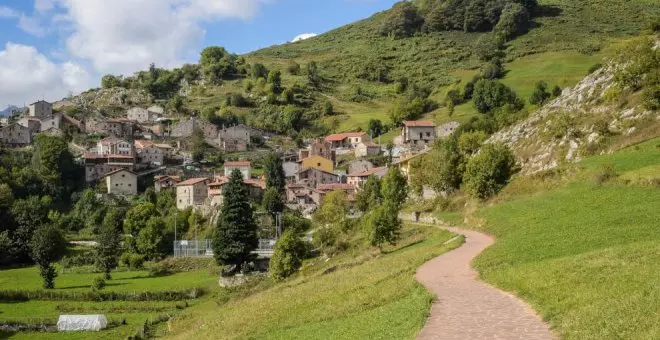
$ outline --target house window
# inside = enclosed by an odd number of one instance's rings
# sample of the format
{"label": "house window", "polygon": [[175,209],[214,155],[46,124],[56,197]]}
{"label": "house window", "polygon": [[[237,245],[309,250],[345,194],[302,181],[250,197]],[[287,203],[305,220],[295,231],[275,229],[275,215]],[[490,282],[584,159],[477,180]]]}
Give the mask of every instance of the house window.
{"label": "house window", "polygon": [[427,137],[430,137],[432,135],[430,134],[432,133],[428,132],[426,133]]}

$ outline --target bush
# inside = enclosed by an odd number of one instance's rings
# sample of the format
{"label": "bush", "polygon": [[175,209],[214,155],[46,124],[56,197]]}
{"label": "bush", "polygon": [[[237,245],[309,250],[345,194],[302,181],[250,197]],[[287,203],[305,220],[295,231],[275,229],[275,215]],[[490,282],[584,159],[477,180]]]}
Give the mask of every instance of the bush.
{"label": "bush", "polygon": [[613,164],[606,164],[602,166],[594,177],[594,181],[597,186],[599,186],[606,182],[616,178],[618,176],[616,172],[615,168]]}
{"label": "bush", "polygon": [[529,100],[530,104],[535,105],[543,105],[551,96],[551,95],[547,90],[548,85],[545,81],[541,81],[536,84],[535,89],[532,95]]}
{"label": "bush", "polygon": [[121,255],[120,259],[120,263],[129,268],[133,270],[142,268],[145,260],[144,256],[139,254],[133,253],[125,253]]}
{"label": "bush", "polygon": [[504,75],[504,68],[500,59],[496,57],[491,60],[484,68],[482,71],[483,78],[492,80],[502,78]]}
{"label": "bush", "polygon": [[526,33],[529,25],[530,15],[526,8],[518,3],[508,3],[504,8],[500,17],[499,21],[495,27],[494,32],[501,40],[510,40],[519,35]]}
{"label": "bush", "polygon": [[385,19],[381,28],[381,34],[387,36],[391,36],[398,38],[410,37],[420,29],[423,22],[423,18],[419,14],[415,5],[409,2],[399,2],[394,5],[389,13],[389,16]]}
{"label": "bush", "polygon": [[492,34],[485,34],[477,40],[474,46],[474,53],[479,59],[483,61],[487,61],[491,60],[496,57],[502,57],[503,53],[502,50],[504,47],[503,43]]}
{"label": "bush", "polygon": [[94,279],[92,283],[91,288],[93,291],[97,291],[101,290],[105,287],[106,283],[105,279],[102,277],[101,276],[94,278]]}
{"label": "bush", "polygon": [[482,199],[487,199],[500,191],[508,182],[510,178],[516,171],[516,166],[515,159],[509,148],[503,145],[496,145],[486,144],[481,151],[468,162],[464,176],[464,182],[468,193],[477,198]]}
{"label": "bush", "polygon": [[161,291],[153,292],[149,291],[143,292],[134,292],[130,293],[126,292],[96,291],[55,291],[49,290],[27,291],[0,291],[0,301],[9,301],[7,302],[36,300],[45,301],[147,301],[179,301],[199,298],[207,293],[205,289],[201,288],[194,288],[183,290]]}
{"label": "bush", "polygon": [[270,276],[277,280],[281,280],[297,272],[301,266],[304,259],[307,254],[307,248],[306,244],[295,231],[290,229],[285,231],[282,237],[278,240],[272,257],[269,264]]}
{"label": "bush", "polygon": [[652,110],[660,110],[660,85],[656,85],[654,86],[650,86],[644,89],[642,96],[644,101],[644,105],[647,109]]}
{"label": "bush", "polygon": [[509,104],[513,105],[514,109],[520,110],[524,105],[513,90],[498,81],[483,79],[478,81],[475,85],[473,97],[475,108],[481,113],[488,113],[494,110]]}

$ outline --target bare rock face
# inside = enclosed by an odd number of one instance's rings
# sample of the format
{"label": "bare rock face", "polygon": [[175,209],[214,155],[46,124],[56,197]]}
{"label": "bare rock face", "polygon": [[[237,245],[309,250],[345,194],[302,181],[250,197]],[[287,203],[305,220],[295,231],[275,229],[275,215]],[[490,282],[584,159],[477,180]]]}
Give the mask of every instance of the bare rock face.
{"label": "bare rock face", "polygon": [[647,120],[657,123],[660,119],[660,113],[646,111],[638,104],[628,104],[622,105],[614,100],[608,102],[607,93],[615,86],[614,77],[616,66],[610,65],[587,76],[573,88],[565,89],[561,95],[534,112],[528,118],[494,134],[486,143],[503,143],[511,147],[516,155],[524,173],[532,173],[551,169],[564,162],[577,162],[596,149],[601,148],[606,139],[603,134],[628,137],[633,136],[640,129],[633,126]]}
{"label": "bare rock face", "polygon": [[143,90],[119,88],[110,88],[108,89],[100,89],[90,90],[77,96],[70,97],[58,102],[54,103],[54,108],[58,108],[66,106],[77,106],[83,108],[98,108],[111,106],[116,107],[122,107],[141,106],[148,105],[153,102],[153,98],[150,94]]}

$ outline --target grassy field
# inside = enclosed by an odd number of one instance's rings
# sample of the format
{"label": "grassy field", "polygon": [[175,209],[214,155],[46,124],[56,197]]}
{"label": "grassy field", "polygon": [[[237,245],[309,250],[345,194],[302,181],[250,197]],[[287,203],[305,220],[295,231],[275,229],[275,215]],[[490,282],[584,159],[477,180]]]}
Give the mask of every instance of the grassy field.
{"label": "grassy field", "polygon": [[175,337],[181,339],[197,338],[214,339],[384,339],[412,339],[421,328],[428,312],[432,297],[413,277],[417,268],[426,261],[461,244],[458,240],[446,245],[442,244],[453,237],[450,233],[432,227],[407,225],[403,233],[403,238],[397,247],[388,247],[385,254],[360,247],[326,261],[318,260],[304,269],[298,277],[251,296],[219,306],[213,302],[204,303],[173,322]]}
{"label": "grassy field", "polygon": [[[191,299],[187,301],[111,301],[99,302],[66,300],[58,301],[31,300],[25,301],[0,301],[0,322],[21,322],[29,324],[40,323],[54,324],[61,314],[104,314],[111,322],[125,320],[126,324],[110,328],[99,333],[94,333],[94,339],[113,339],[124,338],[135,333],[146,320],[153,319],[161,315],[174,315],[189,307],[196,305],[200,301]],[[151,292],[181,290],[195,288],[205,288],[212,291],[218,277],[207,269],[158,277],[151,277],[147,271],[130,271],[113,273],[113,279],[107,282],[104,292]],[[41,291],[41,279],[35,267],[0,271],[0,290]],[[56,279],[56,292],[89,292],[92,280],[100,274],[61,273]],[[23,339],[89,339],[91,333],[65,333],[19,332],[12,334],[0,334],[0,338]]]}
{"label": "grassy field", "polygon": [[[476,215],[486,221],[485,230],[497,236],[497,243],[476,259],[475,266],[486,280],[529,301],[564,339],[660,339],[660,325],[657,321],[660,302],[660,236],[658,208],[660,204],[660,191],[653,179],[660,179],[660,138],[609,155],[588,159],[577,165],[583,169],[572,175],[572,179],[554,189],[530,193],[483,209]],[[594,179],[607,163],[615,166],[618,178],[597,185]],[[632,181],[630,177],[643,180]]]}

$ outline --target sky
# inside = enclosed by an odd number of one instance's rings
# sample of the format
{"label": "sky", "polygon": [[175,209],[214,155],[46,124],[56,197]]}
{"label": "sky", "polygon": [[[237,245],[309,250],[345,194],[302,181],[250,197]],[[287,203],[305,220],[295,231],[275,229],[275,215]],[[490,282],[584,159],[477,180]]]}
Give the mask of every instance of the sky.
{"label": "sky", "polygon": [[12,105],[22,106],[40,99],[55,101],[73,93],[100,86],[100,79],[103,74],[129,75],[139,70],[147,69],[152,62],[161,67],[177,67],[187,62],[197,62],[200,51],[207,46],[224,46],[231,52],[242,54],[262,48],[312,36],[370,16],[377,12],[390,8],[397,0],[0,0],[0,109]]}

